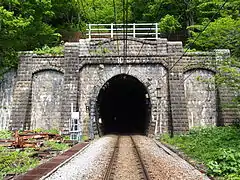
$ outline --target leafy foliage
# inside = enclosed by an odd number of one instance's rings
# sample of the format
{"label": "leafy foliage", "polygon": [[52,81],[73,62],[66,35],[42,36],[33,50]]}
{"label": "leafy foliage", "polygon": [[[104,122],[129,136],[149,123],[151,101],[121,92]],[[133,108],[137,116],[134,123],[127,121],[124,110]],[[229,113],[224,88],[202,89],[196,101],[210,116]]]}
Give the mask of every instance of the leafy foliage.
{"label": "leafy foliage", "polygon": [[[226,17],[220,18],[211,23],[208,27],[196,41],[195,40],[194,47],[197,49],[204,50],[221,49],[229,49],[231,50],[233,55],[235,55],[239,56],[240,54],[240,48],[239,50],[240,43],[239,38],[240,40],[240,19],[235,20],[230,16]],[[203,22],[201,25],[197,25],[191,26],[188,28],[192,30],[192,36],[193,37],[189,38],[189,42],[193,42],[198,35],[200,30],[201,32],[204,27],[205,27],[207,22]]]}
{"label": "leafy foliage", "polygon": [[[12,45],[18,50],[31,50],[36,47],[42,46],[45,44],[55,44],[59,34],[55,34],[54,30],[48,23],[47,19],[52,17],[53,13],[51,10],[51,0],[37,1],[19,1],[17,0],[9,2],[7,1],[2,3],[4,11],[12,15],[12,19],[9,21],[13,24],[14,32],[14,37],[12,34],[8,34],[7,37],[12,37],[17,46],[13,42]],[[14,19],[21,20],[21,22],[17,21],[17,25],[14,21]],[[6,31],[8,31],[9,27],[5,27]],[[3,16],[3,22],[6,20]],[[19,28],[24,27],[19,30]]]}
{"label": "leafy foliage", "polygon": [[190,130],[188,134],[182,135],[177,135],[171,138],[166,134],[162,136],[161,141],[168,143],[177,147],[191,157],[204,164],[208,166],[209,172],[208,170],[209,175],[216,176],[230,176],[235,176],[235,177],[239,176],[240,156],[239,152],[240,144],[240,138],[239,140],[240,131],[238,127],[232,126],[234,127],[217,127],[197,128]]}
{"label": "leafy foliage", "polygon": [[[122,23],[123,21],[123,7],[122,0],[115,0],[114,3],[116,4],[113,4],[113,1],[97,0],[94,1],[90,0],[83,1],[79,0],[74,0],[77,8],[84,13],[86,19],[86,23],[103,24],[110,23],[114,23],[116,19],[117,24],[118,23]],[[128,22],[130,22],[131,18],[132,15],[130,10],[130,6],[126,7],[125,5],[124,9],[128,9]],[[116,12],[114,15],[114,11]]]}
{"label": "leafy foliage", "polygon": [[41,133],[47,133],[56,134],[60,134],[60,131],[57,129],[50,129],[48,130],[40,128],[37,128],[33,130],[38,133],[39,133],[43,132]]}
{"label": "leafy foliage", "polygon": [[47,147],[52,148],[50,149],[60,151],[68,149],[69,147],[67,144],[55,142],[56,141],[48,141],[43,144]]}
{"label": "leafy foliage", "polygon": [[181,28],[181,26],[177,19],[172,16],[168,14],[160,20],[159,25],[160,32],[166,33],[170,33],[174,32],[179,29]]}
{"label": "leafy foliage", "polygon": [[54,13],[51,9],[52,7],[51,0],[33,1],[21,1],[19,0],[11,1],[4,0],[0,2],[0,66],[0,75],[6,71],[6,69],[15,68],[17,67],[17,51],[30,50],[41,47],[46,44],[52,46],[58,44],[60,35],[61,34],[55,33],[55,29],[48,23],[48,19],[53,17]]}
{"label": "leafy foliage", "polygon": [[39,162],[40,161],[36,159],[31,157],[33,153],[34,153],[32,149],[27,149],[23,151],[17,150],[19,151],[11,151],[8,149],[4,147],[0,147],[0,178],[3,178],[6,174],[10,173],[8,174],[14,173],[12,174],[18,173],[22,173],[27,171],[31,168],[33,168],[37,166]]}
{"label": "leafy foliage", "polygon": [[53,55],[63,55],[63,52],[64,48],[65,47],[61,46],[50,47],[46,45],[41,48],[36,48],[34,52],[35,53],[40,55],[44,54]]}
{"label": "leafy foliage", "polygon": [[207,165],[209,169],[209,174],[217,176],[225,176],[231,174],[231,177],[234,173],[236,178],[237,177],[240,178],[240,152],[233,149],[222,149],[222,150],[218,156],[213,160],[207,163]]}
{"label": "leafy foliage", "polygon": [[12,136],[12,132],[7,130],[1,130],[0,133],[0,139],[10,139]]}
{"label": "leafy foliage", "polygon": [[19,16],[14,16],[14,13],[7,10],[0,6],[0,68],[0,75],[4,72],[5,68],[9,68],[16,67],[17,63],[16,58],[16,54],[14,50],[19,48],[20,44],[21,44],[19,41],[15,42],[18,37],[22,34],[23,29],[27,27],[31,22],[33,18],[23,18]]}

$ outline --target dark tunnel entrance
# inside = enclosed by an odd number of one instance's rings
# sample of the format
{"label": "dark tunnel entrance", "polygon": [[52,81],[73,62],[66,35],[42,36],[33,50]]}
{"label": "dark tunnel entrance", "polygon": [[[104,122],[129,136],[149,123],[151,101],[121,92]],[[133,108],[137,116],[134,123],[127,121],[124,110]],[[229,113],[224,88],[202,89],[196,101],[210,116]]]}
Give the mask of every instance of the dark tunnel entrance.
{"label": "dark tunnel entrance", "polygon": [[124,74],[122,74],[114,77],[107,81],[101,89],[97,99],[99,119],[99,126],[101,130],[102,134],[116,133],[133,134],[146,134],[148,127],[150,119],[150,102],[148,93],[145,87],[139,80],[132,76]]}

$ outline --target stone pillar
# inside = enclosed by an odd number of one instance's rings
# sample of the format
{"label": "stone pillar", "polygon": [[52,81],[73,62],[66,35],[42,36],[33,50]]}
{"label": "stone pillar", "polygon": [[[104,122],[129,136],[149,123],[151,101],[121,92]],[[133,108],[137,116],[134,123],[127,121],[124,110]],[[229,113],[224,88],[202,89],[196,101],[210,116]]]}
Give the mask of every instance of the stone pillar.
{"label": "stone pillar", "polygon": [[[217,94],[218,104],[218,125],[228,125],[234,123],[234,121],[238,120],[240,119],[240,115],[238,107],[234,106],[234,104],[232,101],[236,96],[236,88],[235,90],[233,89],[235,88],[224,85],[220,85],[217,90],[218,90]],[[227,49],[217,49],[215,50],[216,66],[221,66],[222,61],[225,59],[230,57],[230,51]]]}
{"label": "stone pillar", "polygon": [[63,95],[62,102],[62,117],[61,124],[62,130],[66,133],[68,133],[69,129],[69,121],[71,117],[71,103],[73,103],[73,107],[74,111],[78,111],[78,89],[79,77],[78,79],[79,73],[79,43],[67,43],[66,42],[64,51],[65,59],[63,65],[65,70],[64,79]]}
{"label": "stone pillar", "polygon": [[29,100],[31,92],[31,70],[32,54],[25,54],[20,57],[20,61],[18,69],[17,77],[17,81],[15,87],[13,95],[13,103],[12,112],[10,120],[10,128],[11,130],[20,129],[24,129],[25,123],[25,122],[29,121],[30,116],[27,116],[27,111],[29,104]]}
{"label": "stone pillar", "polygon": [[169,129],[171,133],[178,133],[187,131],[189,128],[187,116],[187,112],[186,103],[184,92],[184,85],[182,82],[184,77],[183,76],[183,66],[179,60],[183,53],[182,43],[180,42],[168,42],[168,46],[169,66],[168,79],[169,101],[169,106],[170,104],[169,111]]}

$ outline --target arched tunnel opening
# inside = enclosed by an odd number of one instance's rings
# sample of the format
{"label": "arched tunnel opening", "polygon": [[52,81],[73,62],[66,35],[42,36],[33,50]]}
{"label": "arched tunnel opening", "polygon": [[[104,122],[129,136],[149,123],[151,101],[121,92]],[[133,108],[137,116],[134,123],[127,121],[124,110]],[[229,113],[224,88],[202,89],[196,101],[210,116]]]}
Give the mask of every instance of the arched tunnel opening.
{"label": "arched tunnel opening", "polygon": [[151,113],[149,96],[145,86],[137,79],[132,76],[124,74],[114,76],[114,77],[107,81],[101,89],[98,96],[97,103],[99,119],[99,126],[101,130],[102,134],[108,134],[113,133],[122,134],[142,134],[146,135],[148,127],[150,120],[150,113]]}

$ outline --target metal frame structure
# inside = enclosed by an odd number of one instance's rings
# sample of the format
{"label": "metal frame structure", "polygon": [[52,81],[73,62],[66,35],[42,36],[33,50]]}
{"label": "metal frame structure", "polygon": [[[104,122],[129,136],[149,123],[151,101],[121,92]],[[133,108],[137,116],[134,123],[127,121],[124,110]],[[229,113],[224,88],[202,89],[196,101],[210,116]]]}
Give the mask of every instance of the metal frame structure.
{"label": "metal frame structure", "polygon": [[79,112],[73,112],[73,102],[71,105],[71,120],[69,122],[69,127],[70,139],[72,140],[76,140],[81,141],[82,135],[82,128],[79,115]]}
{"label": "metal frame structure", "polygon": [[135,38],[146,39],[153,40],[158,39],[160,34],[158,30],[158,23],[142,23],[122,24],[116,24],[112,23],[110,24],[88,24],[87,33],[87,35],[88,39],[109,38],[121,37],[127,34],[127,36]]}

